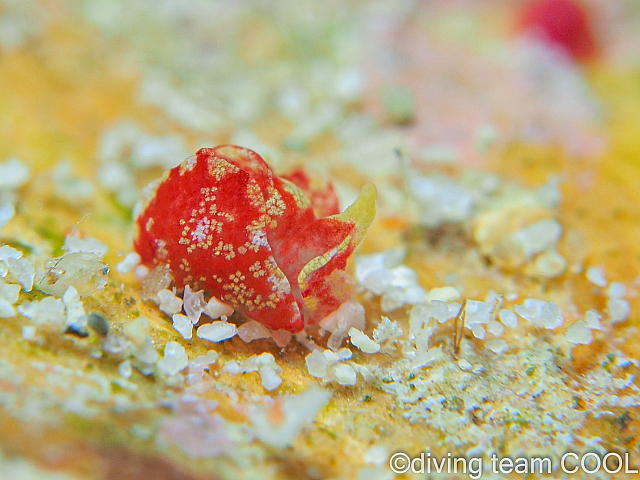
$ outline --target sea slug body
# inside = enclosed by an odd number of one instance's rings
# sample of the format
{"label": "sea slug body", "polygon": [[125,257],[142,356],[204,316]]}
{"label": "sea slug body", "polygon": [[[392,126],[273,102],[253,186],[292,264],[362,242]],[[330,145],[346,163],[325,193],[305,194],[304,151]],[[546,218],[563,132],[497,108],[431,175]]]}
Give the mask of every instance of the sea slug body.
{"label": "sea slug body", "polygon": [[[228,303],[248,317],[274,330],[283,329],[295,333],[320,320],[346,300],[344,271],[348,257],[363,237],[375,215],[375,187],[366,184],[357,200],[344,213],[338,213],[338,203],[332,188],[311,191],[311,183],[301,170],[287,178],[274,175],[267,163],[255,152],[241,147],[226,145],[213,148],[204,148],[165,174],[156,185],[137,218],[134,244],[143,264],[152,267],[166,264],[171,270],[177,287],[181,289],[188,285],[193,290],[205,289],[206,293]],[[318,219],[315,212],[332,215]]]}

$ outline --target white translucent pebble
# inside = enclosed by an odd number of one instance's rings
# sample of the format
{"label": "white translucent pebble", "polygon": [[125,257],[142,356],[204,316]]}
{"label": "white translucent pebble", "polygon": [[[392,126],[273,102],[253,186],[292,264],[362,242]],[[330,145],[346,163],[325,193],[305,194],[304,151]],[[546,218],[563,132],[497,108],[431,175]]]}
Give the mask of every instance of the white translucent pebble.
{"label": "white translucent pebble", "polygon": [[223,316],[230,317],[234,313],[234,309],[229,305],[222,302],[216,297],[212,296],[209,300],[203,312],[208,316],[213,319],[217,319]]}
{"label": "white translucent pebble", "polygon": [[272,354],[268,353],[264,353],[260,355],[254,355],[250,357],[241,363],[242,373],[259,371],[262,366],[269,366],[277,372],[281,372],[282,370],[276,363],[274,358]]}
{"label": "white translucent pebble", "polygon": [[485,324],[489,322],[491,318],[492,311],[494,307],[494,303],[472,300],[467,300],[465,308],[465,322],[467,325],[480,324]]}
{"label": "white translucent pebble", "polygon": [[346,348],[340,348],[336,353],[340,361],[348,360],[348,359],[352,358],[353,355],[350,349]]}
{"label": "white translucent pebble", "polygon": [[410,287],[417,284],[417,274],[414,270],[409,267],[404,265],[399,265],[401,266],[396,267],[389,271],[390,275],[389,282],[390,286],[405,288]]}
{"label": "white translucent pebble", "polygon": [[116,265],[116,269],[119,273],[124,275],[130,272],[140,264],[141,258],[139,254],[135,252],[129,252],[124,258],[121,262]]}
{"label": "white translucent pebble", "polygon": [[23,339],[29,341],[34,340],[36,332],[36,330],[35,326],[31,325],[26,325],[22,327],[22,335]]}
{"label": "white translucent pebble", "polygon": [[592,333],[585,321],[578,321],[568,328],[565,335],[568,342],[575,344],[590,344],[593,338]]}
{"label": "white translucent pebble", "polygon": [[32,290],[34,281],[35,271],[33,264],[31,261],[23,257],[19,258],[7,258],[8,271],[23,287],[25,292],[29,292]]}
{"label": "white translucent pebble", "polygon": [[485,342],[485,347],[495,353],[499,354],[508,349],[508,345],[506,341],[502,339],[492,339]]}
{"label": "white translucent pebble", "polygon": [[556,303],[552,302],[548,302],[543,310],[541,322],[542,326],[548,329],[554,329],[560,327],[564,321],[560,307]]}
{"label": "white translucent pebble", "polygon": [[90,182],[73,176],[72,165],[67,159],[58,163],[53,172],[53,177],[58,195],[72,202],[80,202],[92,196],[94,192],[94,185]]}
{"label": "white translucent pebble", "polygon": [[140,128],[135,124],[129,121],[124,121],[105,131],[100,140],[99,157],[102,162],[112,161],[120,159],[126,149],[132,145],[141,134]]}
{"label": "white translucent pebble", "polygon": [[274,422],[268,410],[260,406],[252,406],[249,410],[249,415],[255,436],[261,441],[275,448],[283,448],[292,444],[307,424],[311,422],[321,408],[327,403],[332,395],[328,392],[315,387],[311,387],[302,393],[297,395],[283,396],[281,410],[285,416],[284,420]]}
{"label": "white translucent pebble", "polygon": [[609,298],[607,302],[607,310],[610,317],[610,321],[614,323],[623,321],[627,319],[629,315],[630,311],[630,307],[628,301],[620,298]]}
{"label": "white translucent pebble", "polygon": [[191,365],[196,366],[200,366],[213,364],[217,362],[219,358],[219,354],[214,350],[210,350],[205,354],[198,356],[191,360]]}
{"label": "white translucent pebble", "polygon": [[170,376],[176,374],[187,366],[188,360],[185,350],[179,343],[171,341],[165,345],[163,358],[157,363],[159,369],[164,373]]}
{"label": "white translucent pebble", "polygon": [[380,345],[371,339],[365,334],[361,331],[357,329],[352,327],[348,332],[352,344],[361,350],[362,352],[371,354],[376,353],[380,351]]}
{"label": "white translucent pebble", "polygon": [[1,280],[0,281],[0,297],[12,304],[16,303],[19,297],[19,293],[21,289],[21,286],[17,284],[8,284]]}
{"label": "white translucent pebble", "polygon": [[177,165],[176,159],[183,159],[187,157],[188,153],[183,138],[176,134],[170,134],[159,136],[153,136],[145,134],[140,134],[136,140],[132,150],[131,157],[133,165],[137,168],[145,168],[150,166],[157,165],[167,168],[171,168]]}
{"label": "white translucent pebble", "polygon": [[142,316],[137,318],[133,321],[126,324],[123,328],[124,333],[136,346],[140,347],[145,343],[146,339],[150,337],[150,324],[148,318]]}
{"label": "white translucent pebble", "polygon": [[239,362],[231,360],[232,361],[227,361],[224,365],[222,369],[222,371],[229,374],[234,375],[241,373],[242,373],[242,368],[239,363]]}
{"label": "white translucent pebble", "polygon": [[365,463],[374,464],[380,466],[384,465],[389,457],[387,448],[382,445],[374,445],[367,450],[364,455],[364,459]]}
{"label": "white translucent pebble", "polygon": [[536,254],[544,251],[556,244],[560,238],[562,231],[562,227],[558,221],[554,219],[543,219],[529,226],[522,228],[511,235],[511,239],[521,248],[524,255],[527,259],[532,257]]}
{"label": "white translucent pebble", "polygon": [[357,100],[363,92],[365,84],[364,76],[363,72],[354,68],[337,74],[335,80],[335,92],[343,101],[347,102]]}
{"label": "white translucent pebble", "polygon": [[619,282],[612,282],[608,288],[607,295],[612,298],[623,298],[626,294],[626,287],[623,283]]}
{"label": "white translucent pebble", "polygon": [[466,359],[462,358],[459,360],[458,361],[458,365],[463,371],[467,371],[471,369],[472,367],[471,363],[469,363]]}
{"label": "white translucent pebble", "polygon": [[339,356],[334,351],[327,349],[325,350],[324,350],[323,354],[327,360],[329,366],[333,365],[339,362],[340,360]]}
{"label": "white translucent pebble", "polygon": [[117,191],[126,188],[132,188],[135,192],[135,186],[133,180],[133,175],[126,165],[118,161],[110,161],[102,164],[99,168],[97,177],[100,184],[110,191]]}
{"label": "white translucent pebble", "polygon": [[231,338],[236,335],[237,331],[235,324],[221,321],[215,321],[210,324],[205,324],[198,328],[196,333],[198,337],[207,340],[214,342],[219,342]]}
{"label": "white translucent pebble", "polygon": [[74,287],[70,286],[64,294],[62,300],[65,305],[67,314],[67,325],[80,330],[87,328],[87,316],[78,293]]}
{"label": "white translucent pebble", "polygon": [[107,253],[108,249],[107,245],[94,238],[89,237],[87,238],[81,238],[75,235],[70,235],[65,238],[65,249],[69,252],[87,252],[96,254],[100,256],[104,256]]}
{"label": "white translucent pebble", "polygon": [[192,292],[189,285],[186,285],[184,290],[183,299],[185,313],[189,317],[193,324],[197,324],[203,311],[206,308],[207,304],[204,300],[204,291]]}
{"label": "white translucent pebble", "polygon": [[414,357],[411,365],[411,369],[418,369],[434,361],[442,351],[438,348],[434,347],[430,349],[419,353]]}
{"label": "white translucent pebble", "polygon": [[515,306],[515,311],[522,317],[535,325],[543,326],[548,329],[552,329],[557,328],[563,324],[563,318],[562,313],[558,305],[553,302],[546,302],[542,300],[534,299],[526,299],[523,304]]}
{"label": "white translucent pebble", "polygon": [[470,218],[474,210],[474,199],[468,191],[453,181],[445,178],[430,177],[419,175],[412,175],[409,184],[409,190],[413,197],[421,204],[422,210],[421,221],[425,226],[433,228],[444,222],[462,222]]}
{"label": "white translucent pebble", "polygon": [[[159,356],[154,347],[151,337],[147,335],[143,340],[141,345],[134,351],[134,357],[142,363],[150,366],[154,364],[157,360]],[[147,374],[153,371],[149,369]]]}
{"label": "white translucent pebble", "polygon": [[62,326],[66,325],[67,321],[65,313],[65,307],[62,300],[54,297],[46,297],[38,301],[24,303],[18,307],[19,312],[30,319],[32,323],[39,325],[57,325]]}
{"label": "white translucent pebble", "polygon": [[258,322],[254,320],[250,320],[245,322],[238,327],[238,335],[244,343],[248,343],[255,340],[259,339],[270,338],[270,332],[265,326]]}
{"label": "white translucent pebble", "polygon": [[404,289],[404,304],[414,305],[428,301],[427,300],[427,291],[419,285],[414,285]]}
{"label": "white translucent pebble", "polygon": [[0,318],[10,318],[15,316],[16,315],[16,311],[12,304],[1,298],[0,299]]}
{"label": "white translucent pebble", "polygon": [[498,313],[498,317],[501,322],[506,326],[510,328],[515,328],[518,324],[518,320],[516,314],[511,311],[507,309],[501,309]]}
{"label": "white translucent pebble", "polygon": [[186,340],[192,339],[193,333],[193,324],[189,318],[184,315],[175,313],[172,317],[174,329]]}
{"label": "white translucent pebble", "polygon": [[459,291],[453,287],[449,286],[440,287],[429,290],[426,301],[430,301],[437,300],[448,303],[458,300],[461,296]]}
{"label": "white translucent pebble", "polygon": [[172,291],[167,289],[163,289],[158,292],[157,295],[160,302],[159,307],[160,310],[170,316],[179,312],[182,310],[183,300],[175,295]]}
{"label": "white translucent pebble", "polygon": [[267,365],[264,365],[259,368],[259,373],[261,380],[262,386],[268,391],[272,391],[278,388],[282,384],[282,380],[271,366]]}
{"label": "white translucent pebble", "polygon": [[15,206],[11,203],[4,203],[0,208],[0,230],[5,227],[8,222],[15,216]]}
{"label": "white translucent pebble", "polygon": [[450,318],[453,318],[457,316],[460,312],[461,305],[457,302],[453,302],[448,304]]}
{"label": "white translucent pebble", "polygon": [[133,372],[131,360],[125,360],[119,364],[118,369],[119,374],[124,378],[127,379],[131,377]]}
{"label": "white translucent pebble", "polygon": [[600,321],[602,317],[597,311],[593,310],[588,310],[585,315],[585,322],[589,329],[601,330],[601,326]]}
{"label": "white translucent pebble", "polygon": [[401,265],[406,256],[406,248],[402,247],[392,248],[382,252],[383,268],[391,269]]}
{"label": "white translucent pebble", "polygon": [[314,377],[319,378],[323,378],[326,376],[329,363],[325,355],[319,351],[315,350],[305,357],[305,361],[309,374]]}
{"label": "white translucent pebble", "polygon": [[474,324],[470,326],[470,328],[474,336],[475,337],[479,339],[484,339],[485,335],[485,331],[481,324]]}
{"label": "white translucent pebble", "polygon": [[381,309],[384,313],[388,313],[393,311],[399,308],[404,305],[408,301],[405,297],[405,293],[403,288],[397,287],[389,287],[383,295],[380,303]]}
{"label": "white translucent pebble", "polygon": [[368,290],[377,295],[382,295],[387,289],[389,285],[389,279],[391,275],[390,271],[386,269],[379,269],[371,272],[359,283]]}
{"label": "white translucent pebble", "polygon": [[507,301],[513,302],[519,298],[519,296],[518,292],[509,292],[511,293],[507,293],[505,297]]}
{"label": "white translucent pebble", "polygon": [[356,385],[356,372],[350,365],[346,364],[339,364],[333,368],[332,372],[332,376],[335,381],[341,385],[346,386]]}
{"label": "white translucent pebble", "polygon": [[100,255],[88,252],[66,252],[62,257],[49,259],[45,263],[46,276],[38,282],[38,288],[45,293],[61,297],[67,289],[73,286],[83,297],[105,287],[107,280],[108,266],[103,263]]}
{"label": "white translucent pebble", "polygon": [[601,287],[605,287],[608,283],[605,277],[605,274],[603,268],[590,266],[586,272],[586,277],[589,281],[597,286]]}
{"label": "white translucent pebble", "polygon": [[353,327],[359,330],[364,330],[365,326],[365,311],[363,306],[355,300],[349,300],[341,305],[336,311],[330,314],[319,322],[319,325],[324,329],[333,333],[338,332],[343,332],[345,335],[351,327]]}
{"label": "white translucent pebble", "polygon": [[346,336],[345,332],[340,331],[336,331],[330,335],[327,341],[327,347],[332,350],[336,351],[342,347],[342,343]]}
{"label": "white translucent pebble", "polygon": [[444,301],[440,300],[432,300],[431,303],[432,314],[433,318],[437,320],[439,323],[443,323],[451,318],[450,312],[448,306]]}
{"label": "white translucent pebble", "polygon": [[498,307],[502,305],[503,299],[503,295],[496,292],[492,290],[490,290],[486,295],[484,301],[492,305],[492,307],[497,305]]}
{"label": "white translucent pebble", "polygon": [[23,256],[22,252],[7,245],[0,246],[0,261],[7,263],[8,259],[12,258],[17,259]]}
{"label": "white translucent pebble", "polygon": [[283,329],[278,330],[269,332],[272,339],[278,346],[278,347],[283,348],[288,345],[291,340],[293,336],[291,332]]}
{"label": "white translucent pebble", "polygon": [[139,281],[143,280],[144,279],[148,276],[150,272],[148,267],[144,265],[138,265],[138,266],[134,268],[134,277]]}
{"label": "white translucent pebble", "polygon": [[368,255],[361,255],[356,258],[355,275],[359,284],[364,286],[377,295],[381,295],[388,284],[391,275],[388,269],[392,269],[400,265],[404,258],[406,253],[405,249],[391,249],[384,252]]}
{"label": "white translucent pebble", "polygon": [[410,331],[412,335],[417,337],[432,316],[431,304],[420,304],[413,307],[410,313]]}
{"label": "white translucent pebble", "polygon": [[487,328],[488,332],[495,336],[499,337],[500,336],[504,333],[504,326],[501,322],[491,321],[487,324]]}
{"label": "white translucent pebble", "polygon": [[563,256],[560,255],[555,249],[551,248],[539,255],[536,259],[536,268],[540,274],[548,278],[554,278],[560,275],[565,270],[567,263]]}
{"label": "white translucent pebble", "polygon": [[0,164],[0,189],[15,189],[21,186],[29,180],[29,169],[27,165],[15,158],[11,158]]}
{"label": "white translucent pebble", "polygon": [[400,336],[403,332],[398,326],[397,321],[391,322],[389,318],[382,315],[380,324],[374,329],[373,334],[373,339],[378,343],[382,343],[393,338]]}

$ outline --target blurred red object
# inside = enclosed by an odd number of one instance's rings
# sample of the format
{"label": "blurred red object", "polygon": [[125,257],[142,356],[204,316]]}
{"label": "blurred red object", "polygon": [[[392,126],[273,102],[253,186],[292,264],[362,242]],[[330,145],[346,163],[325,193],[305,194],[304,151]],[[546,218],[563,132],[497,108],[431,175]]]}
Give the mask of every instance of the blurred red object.
{"label": "blurred red object", "polygon": [[517,24],[518,30],[527,32],[537,36],[544,41],[554,46],[559,47],[566,51],[574,60],[582,62],[592,60],[595,56],[597,49],[593,31],[586,8],[580,2],[571,0],[542,0],[529,3],[520,12]]}

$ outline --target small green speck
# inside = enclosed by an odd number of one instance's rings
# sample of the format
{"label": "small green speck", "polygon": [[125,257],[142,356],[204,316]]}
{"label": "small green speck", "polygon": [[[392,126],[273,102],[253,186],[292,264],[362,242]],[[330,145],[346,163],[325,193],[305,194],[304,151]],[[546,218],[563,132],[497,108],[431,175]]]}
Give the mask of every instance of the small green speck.
{"label": "small green speck", "polygon": [[407,87],[397,84],[385,85],[381,91],[381,101],[384,112],[388,120],[396,124],[403,125],[411,123],[414,119],[416,112],[416,99],[414,94]]}

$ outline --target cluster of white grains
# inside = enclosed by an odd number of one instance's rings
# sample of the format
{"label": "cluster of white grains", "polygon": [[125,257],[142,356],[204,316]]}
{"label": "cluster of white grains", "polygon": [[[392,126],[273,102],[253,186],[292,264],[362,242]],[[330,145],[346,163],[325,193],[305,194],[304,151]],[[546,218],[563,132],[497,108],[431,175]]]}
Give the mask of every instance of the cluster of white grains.
{"label": "cluster of white grains", "polygon": [[283,448],[291,445],[294,440],[309,423],[314,419],[317,414],[327,403],[331,397],[331,393],[316,387],[312,387],[299,394],[283,396],[281,400],[282,404],[280,410],[284,415],[284,419],[275,423],[269,413],[269,406],[257,405],[251,405],[249,412],[249,416],[255,436],[263,442],[277,448]]}
{"label": "cluster of white grains", "polygon": [[129,252],[124,258],[121,262],[116,265],[116,271],[123,275],[127,274],[136,268],[140,264],[141,258],[139,254],[135,252]]}
{"label": "cluster of white grains", "polygon": [[30,292],[34,284],[35,268],[31,260],[24,257],[22,252],[4,244],[0,249],[0,274],[5,280],[0,279],[0,315],[4,318],[15,317],[18,312],[31,320],[31,324],[22,329],[25,339],[35,340],[36,326],[53,327],[62,331],[69,329],[81,333],[86,332],[87,324],[87,316],[79,294],[73,285],[69,285],[59,296],[52,296],[31,302],[25,301],[18,306],[17,311],[14,306],[18,301],[20,290]]}
{"label": "cluster of white grains", "polygon": [[171,134],[154,136],[146,133],[136,124],[125,121],[108,130],[103,134],[98,153],[98,157],[101,162],[98,173],[98,180],[103,187],[114,194],[116,199],[122,206],[130,208],[140,199],[141,193],[135,183],[135,176],[137,171],[152,166],[159,166],[165,169],[172,168],[189,155],[184,139],[176,134]]}
{"label": "cluster of white grains", "polygon": [[352,362],[345,362],[352,357],[351,351],[345,347],[335,352],[328,349],[323,351],[319,350],[312,351],[305,359],[306,366],[310,375],[328,381],[335,381],[339,384],[345,386],[351,386],[356,384],[356,371]]}
{"label": "cluster of white grains", "polygon": [[[509,425],[519,424],[509,445],[511,452],[535,448],[546,451],[550,445],[562,451],[579,441],[588,446],[594,439],[576,439],[576,433],[589,416],[614,415],[612,408],[633,406],[640,403],[640,391],[627,371],[633,364],[616,351],[601,356],[606,359],[607,369],[593,368],[584,379],[575,379],[558,367],[557,352],[570,352],[573,345],[590,344],[596,334],[600,335],[629,316],[629,304],[624,298],[628,292],[623,284],[607,282],[601,269],[589,268],[587,278],[600,288],[606,299],[608,319],[592,308],[582,318],[567,326],[561,307],[554,301],[530,298],[506,307],[501,295],[490,292],[484,300],[460,300],[460,293],[451,287],[431,289],[426,300],[418,302],[411,308],[409,333],[407,337],[384,316],[371,338],[356,329],[350,329],[351,343],[365,353],[373,353],[391,337],[403,355],[391,365],[373,360],[365,368],[382,389],[395,395],[404,416],[410,421],[426,422],[444,435],[439,445],[449,448],[462,444],[470,445],[466,455],[488,454]],[[399,254],[392,251],[357,259],[356,275],[361,286],[372,293],[384,295],[398,265]],[[342,379],[333,372],[341,360],[335,351],[313,351],[306,357],[309,374],[327,381]],[[470,341],[462,335],[458,356],[453,354],[452,321],[457,318],[458,327],[469,331],[474,340]],[[552,333],[548,338],[541,334],[545,331]],[[587,406],[576,409],[576,402]],[[509,300],[514,301],[518,295],[510,295]],[[355,367],[354,361],[345,365]]]}
{"label": "cluster of white grains", "polygon": [[[206,303],[204,299],[204,291],[194,291],[187,285],[184,290],[182,298],[176,295],[174,291],[163,288],[153,295],[157,300],[160,310],[172,318],[174,329],[186,340],[192,339],[194,327],[199,323],[203,313],[215,321],[202,324],[197,328],[196,335],[200,338],[213,342],[219,342],[234,337],[238,332],[236,325],[227,321],[228,317],[234,313],[234,308],[213,297]],[[162,282],[159,286],[166,286]]]}
{"label": "cluster of white grains", "polygon": [[354,328],[361,331],[365,329],[365,310],[361,303],[354,300],[350,300],[340,305],[338,309],[330,314],[319,322],[321,329],[331,333],[327,341],[327,346],[332,350],[337,350],[341,347],[342,342],[349,334],[350,329]]}
{"label": "cluster of white grains", "polygon": [[177,342],[170,341],[165,344],[163,357],[157,363],[158,369],[165,374],[169,376],[175,375],[182,370],[187,367],[188,361],[187,355],[184,348]]}
{"label": "cluster of white grains", "polygon": [[63,158],[54,168],[52,174],[54,187],[54,191],[57,196],[74,205],[81,205],[88,200],[94,195],[95,188],[94,184],[89,181],[85,180],[74,175],[72,171],[72,163],[68,160]]}
{"label": "cluster of white grains", "polygon": [[418,283],[416,272],[402,264],[406,252],[402,249],[394,249],[380,253],[360,256],[356,258],[355,276],[359,284],[367,290],[377,295],[382,296],[381,305],[383,312],[387,313],[406,305],[414,305],[427,300],[428,294]]}
{"label": "cluster of white grains", "polygon": [[230,360],[226,362],[221,371],[231,374],[236,374],[252,372],[259,372],[262,385],[266,390],[271,391],[276,389],[282,384],[282,379],[278,376],[283,370],[277,364],[272,354],[268,353],[264,353],[260,355],[254,355],[243,361]]}
{"label": "cluster of white grains", "polygon": [[33,286],[35,275],[35,269],[32,261],[24,257],[22,252],[4,244],[0,249],[0,276],[4,278],[8,275],[15,281],[21,285],[25,292],[30,292]]}
{"label": "cluster of white grains", "polygon": [[106,284],[109,267],[103,263],[103,258],[107,251],[107,245],[92,237],[82,238],[73,234],[66,237],[64,247],[65,253],[60,257],[47,259],[44,263],[43,269],[38,272],[38,289],[50,295],[60,297],[71,287],[75,288],[81,296],[86,296],[104,288]]}

